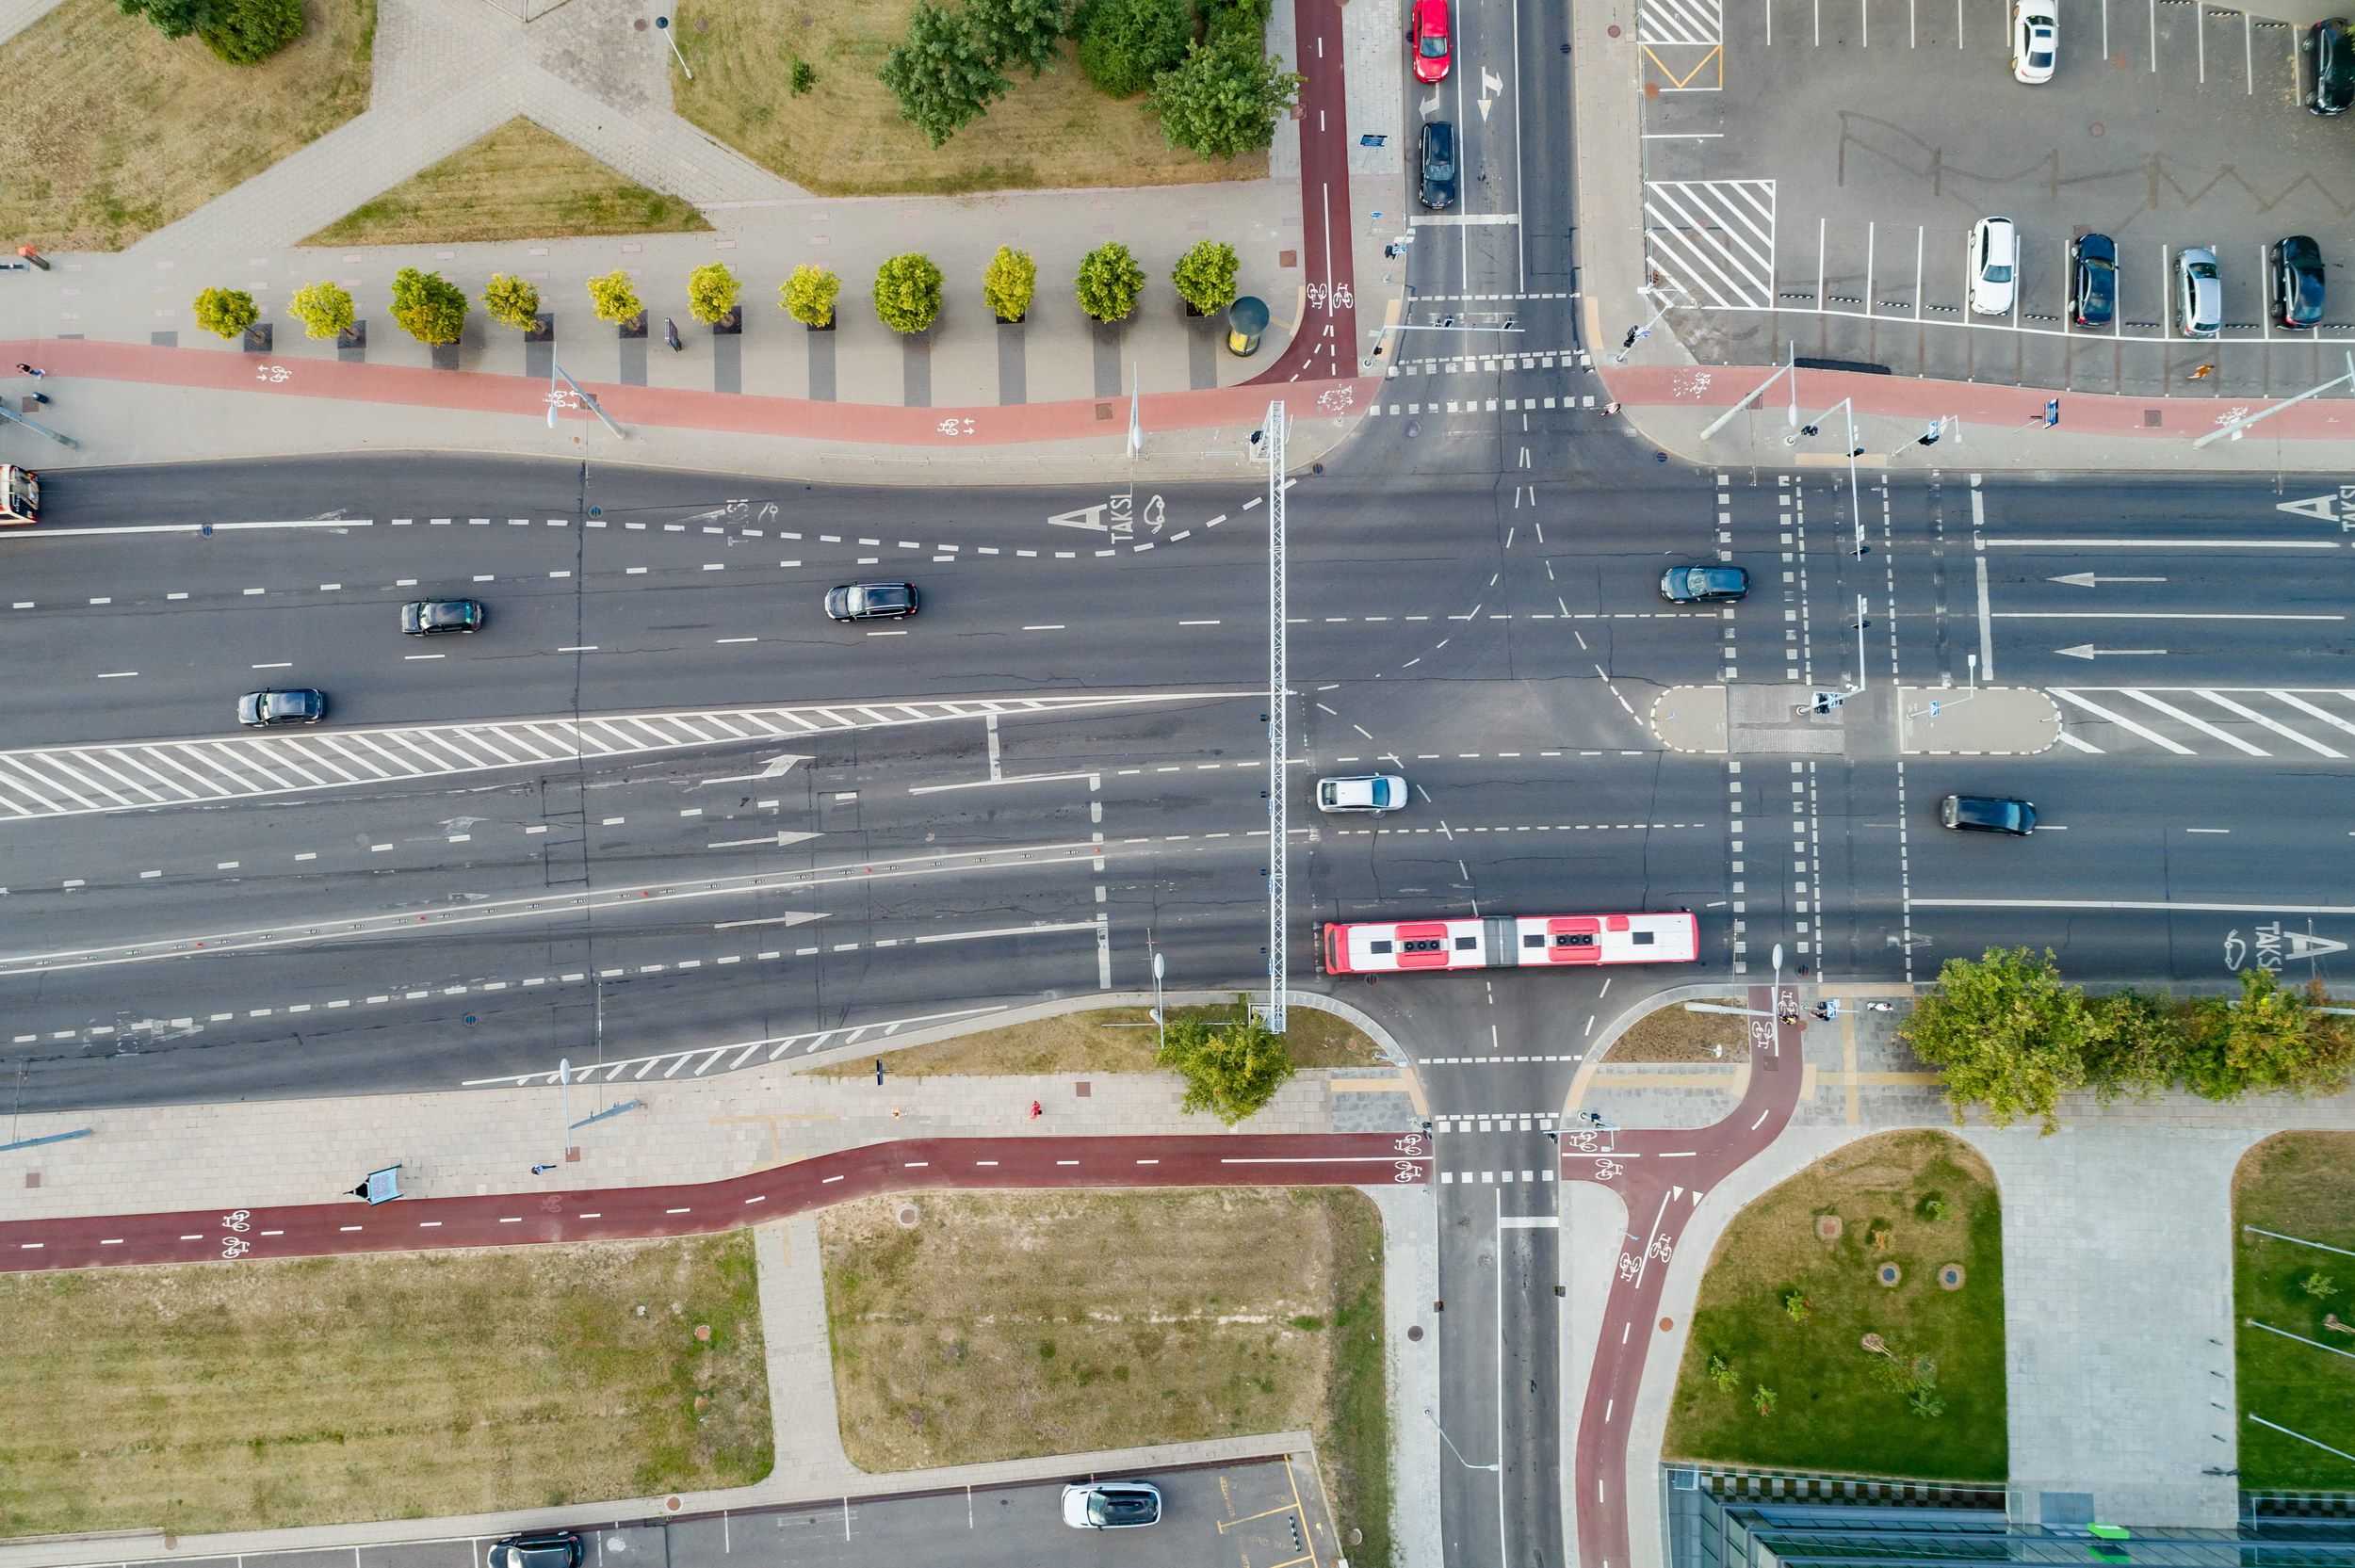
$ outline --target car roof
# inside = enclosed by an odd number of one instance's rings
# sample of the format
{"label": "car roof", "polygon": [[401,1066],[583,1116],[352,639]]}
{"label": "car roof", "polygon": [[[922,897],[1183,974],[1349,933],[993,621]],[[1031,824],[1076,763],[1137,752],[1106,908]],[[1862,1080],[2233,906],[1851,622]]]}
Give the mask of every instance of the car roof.
{"label": "car roof", "polygon": [[1427,27],[1436,24],[1443,29],[1448,20],[1448,0],[1418,0],[1417,12],[1419,21]]}
{"label": "car roof", "polygon": [[2098,233],[2088,233],[2079,237],[2077,242],[2080,255],[2087,258],[2107,260],[2114,263],[2116,256],[2116,243],[2107,235]]}

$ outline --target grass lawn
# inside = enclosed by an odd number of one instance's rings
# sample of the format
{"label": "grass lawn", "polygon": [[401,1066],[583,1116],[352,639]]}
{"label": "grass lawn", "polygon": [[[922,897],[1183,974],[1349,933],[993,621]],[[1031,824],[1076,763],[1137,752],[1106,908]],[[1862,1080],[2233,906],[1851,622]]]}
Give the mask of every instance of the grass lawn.
{"label": "grass lawn", "polygon": [[681,1241],[0,1275],[0,1316],[9,1346],[0,1378],[0,1536],[154,1528],[181,1534],[475,1512],[748,1483],[767,1474],[773,1453],[751,1237],[743,1232]]}
{"label": "grass lawn", "polygon": [[[2249,1489],[2355,1491],[2355,1464],[2248,1419],[2257,1415],[2339,1449],[2355,1452],[2355,1361],[2249,1326],[2250,1319],[2347,1351],[2355,1351],[2355,1335],[2325,1326],[2326,1316],[2355,1324],[2355,1258],[2249,1233],[2241,1227],[2251,1226],[2355,1251],[2355,1210],[2347,1197],[2355,1183],[2355,1133],[2300,1132],[2276,1135],[2245,1155],[2234,1179],[2234,1257],[2240,1485]],[[2310,1293],[2302,1283],[2318,1273],[2328,1294]]]}
{"label": "grass lawn", "polygon": [[[1143,100],[1113,101],[1086,81],[1066,40],[1050,69],[1035,80],[1017,69],[1010,92],[936,152],[909,122],[875,74],[904,33],[917,0],[833,0],[828,4],[771,4],[764,0],[681,0],[673,31],[695,75],[689,83],[674,64],[671,77],[678,114],[805,189],[830,196],[1168,185],[1263,177],[1265,154],[1215,163],[1169,145]],[[818,73],[815,86],[799,97],[788,90],[794,58],[804,58]]]}
{"label": "grass lawn", "polygon": [[329,246],[447,243],[709,230],[710,224],[687,202],[639,185],[528,120],[519,116],[481,139],[381,194],[302,242],[307,245]]}
{"label": "grass lawn", "polygon": [[[1704,1278],[1674,1399],[1665,1451],[1673,1457],[1795,1470],[1970,1481],[2003,1481],[2007,1476],[2000,1204],[1990,1172],[1975,1151],[1941,1132],[1908,1131],[1871,1137],[1826,1157],[1753,1201],[1723,1234]],[[1877,1334],[1905,1366],[1933,1361],[1941,1415],[1915,1415],[1889,1361],[1860,1348],[1867,1333]],[[1734,1376],[1731,1390],[1720,1392],[1708,1373],[1712,1357],[1722,1357]],[[1960,1289],[1942,1289],[1936,1271],[1953,1262],[1967,1271]],[[1761,1384],[1778,1396],[1772,1415],[1761,1417],[1751,1400]],[[1795,1288],[1809,1303],[1804,1321],[1794,1321],[1781,1301]],[[1819,1239],[1817,1220],[1836,1215],[1843,1224],[1837,1241]],[[1901,1284],[1885,1287],[1876,1274],[1884,1262],[1902,1269]],[[1924,1201],[1934,1193],[1944,1204],[1941,1218],[1928,1219]],[[1887,1248],[1874,1248],[1870,1237],[1886,1226]]]}
{"label": "grass lawn", "polygon": [[1303,1429],[1316,1432],[1340,1528],[1364,1531],[1352,1561],[1388,1564],[1390,1492],[1379,1213],[1361,1193],[1334,1189],[1266,1192],[1232,1190],[1123,1193],[921,1194],[913,1229],[897,1222],[901,1198],[867,1200],[828,1210],[820,1220],[836,1392],[845,1449],[861,1469],[885,1471]]}
{"label": "grass lawn", "polygon": [[[1614,1063],[1646,1062],[1743,1061],[1748,1020],[1730,1014],[1690,1012],[1680,1003],[1671,1003],[1638,1019],[1608,1048],[1607,1060]],[[1701,998],[1731,1006],[1747,1005],[1739,997]]]}
{"label": "grass lawn", "polygon": [[[1155,1071],[1156,1030],[1149,1026],[1149,1009],[1119,1008],[1071,1013],[1036,1022],[991,1029],[884,1056],[888,1072],[909,1076],[1029,1075],[1089,1072],[1139,1073]],[[1368,1038],[1336,1015],[1305,1007],[1288,1010],[1287,1046],[1297,1067],[1381,1066],[1384,1060]],[[872,1057],[836,1061],[812,1069],[813,1075],[838,1077],[871,1076]],[[1171,1021],[1196,1018],[1224,1023],[1235,1015],[1232,1004],[1168,1009]]]}
{"label": "grass lawn", "polygon": [[[0,106],[0,235],[48,250],[119,250],[192,211],[362,112],[367,105],[374,0],[305,0],[306,30],[295,43],[259,66],[225,65],[196,37],[168,40],[145,19],[122,14],[113,0],[69,0],[0,48],[0,80],[13,84]],[[205,280],[190,278],[189,297]]]}

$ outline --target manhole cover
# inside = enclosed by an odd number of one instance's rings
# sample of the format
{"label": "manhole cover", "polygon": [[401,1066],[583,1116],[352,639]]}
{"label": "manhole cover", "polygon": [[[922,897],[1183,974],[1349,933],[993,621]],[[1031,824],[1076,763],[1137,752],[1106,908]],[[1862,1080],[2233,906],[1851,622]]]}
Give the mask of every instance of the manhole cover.
{"label": "manhole cover", "polygon": [[2123,54],[2111,57],[2110,61],[2114,69],[2124,70],[2128,68],[2128,59]]}
{"label": "manhole cover", "polygon": [[913,1228],[918,1223],[919,1212],[916,1204],[903,1204],[897,1212],[897,1221],[903,1228]]}
{"label": "manhole cover", "polygon": [[1644,94],[1647,99],[1657,99],[1661,92],[1659,84],[1652,82],[1647,82],[1644,86]]}
{"label": "manhole cover", "polygon": [[1941,1288],[1952,1291],[1960,1288],[1965,1282],[1966,1274],[1962,1266],[1950,1263],[1940,1268],[1937,1278]]}
{"label": "manhole cover", "polygon": [[1884,1263],[1876,1269],[1876,1278],[1881,1285],[1888,1287],[1893,1287],[1901,1282],[1903,1272],[1895,1263]]}
{"label": "manhole cover", "polygon": [[1621,36],[1621,27],[1616,24],[1611,24],[1607,29],[1607,36],[1615,39]]}
{"label": "manhole cover", "polygon": [[1419,1342],[1424,1337],[1424,1332],[1421,1325],[1410,1325],[1405,1335],[1410,1342]]}
{"label": "manhole cover", "polygon": [[1666,1333],[1671,1331],[1674,1326],[1674,1318],[1666,1317],[1658,1319],[1657,1327],[1659,1332]]}
{"label": "manhole cover", "polygon": [[646,19],[641,17],[633,20],[633,29],[641,31],[646,30],[648,24]]}
{"label": "manhole cover", "polygon": [[1349,1544],[1355,1546],[1363,1544],[1362,1530],[1353,1527],[1347,1533]]}
{"label": "manhole cover", "polygon": [[2105,127],[2100,122],[2091,122],[2088,127],[2088,135],[2095,138],[2102,138],[2105,134]]}
{"label": "manhole cover", "polygon": [[1843,1220],[1837,1215],[1825,1215],[1818,1217],[1815,1222],[1815,1233],[1819,1240],[1827,1242],[1838,1241],[1843,1233]]}

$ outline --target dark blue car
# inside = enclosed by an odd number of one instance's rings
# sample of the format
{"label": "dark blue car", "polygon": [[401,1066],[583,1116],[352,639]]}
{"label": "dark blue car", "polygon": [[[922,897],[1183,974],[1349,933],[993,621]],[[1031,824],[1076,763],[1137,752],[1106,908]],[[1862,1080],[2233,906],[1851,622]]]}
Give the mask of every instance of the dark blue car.
{"label": "dark blue car", "polygon": [[1451,121],[1426,121],[1421,131],[1421,200],[1425,207],[1439,211],[1454,204],[1459,194],[1455,132]]}
{"label": "dark blue car", "polygon": [[2117,297],[2117,252],[2115,243],[2106,235],[2089,232],[2072,242],[2071,292],[2073,319],[2077,325],[2094,328],[2110,326],[2114,319]]}

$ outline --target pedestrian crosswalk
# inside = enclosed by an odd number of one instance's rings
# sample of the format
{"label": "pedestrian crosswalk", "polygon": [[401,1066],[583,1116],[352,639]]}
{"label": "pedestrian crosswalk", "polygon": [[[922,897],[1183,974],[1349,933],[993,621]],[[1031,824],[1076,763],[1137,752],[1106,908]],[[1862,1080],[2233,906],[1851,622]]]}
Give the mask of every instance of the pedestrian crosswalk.
{"label": "pedestrian crosswalk", "polygon": [[2346,760],[2355,753],[2355,689],[2321,687],[2113,687],[2047,689],[2061,706],[2064,721],[2061,742],[2069,750],[2094,754],[2153,749],[2169,755],[2187,756]]}
{"label": "pedestrian crosswalk", "polygon": [[1646,246],[1648,264],[1675,306],[1762,309],[1773,304],[1778,187],[1774,180],[1646,181]]}
{"label": "pedestrian crosswalk", "polygon": [[1009,718],[1220,694],[1159,694],[966,699],[623,714],[352,730],[0,752],[0,821],[124,811],[401,783],[495,769],[539,767],[707,747],[785,742],[845,732],[966,719]]}
{"label": "pedestrian crosswalk", "polygon": [[1440,1171],[1438,1179],[1442,1185],[1501,1184],[1551,1182],[1558,1181],[1558,1172],[1553,1167],[1535,1170],[1471,1171],[1455,1172]]}

